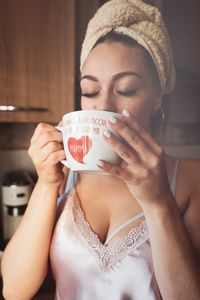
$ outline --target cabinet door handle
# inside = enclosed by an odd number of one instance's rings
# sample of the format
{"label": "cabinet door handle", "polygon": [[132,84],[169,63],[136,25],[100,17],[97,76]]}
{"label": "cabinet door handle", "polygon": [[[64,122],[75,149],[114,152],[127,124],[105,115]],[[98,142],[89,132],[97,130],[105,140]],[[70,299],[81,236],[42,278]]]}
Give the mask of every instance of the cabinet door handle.
{"label": "cabinet door handle", "polygon": [[7,111],[14,112],[19,112],[23,111],[30,112],[45,112],[49,111],[49,109],[44,107],[34,107],[22,106],[6,105],[0,105],[0,112],[3,111],[3,112]]}

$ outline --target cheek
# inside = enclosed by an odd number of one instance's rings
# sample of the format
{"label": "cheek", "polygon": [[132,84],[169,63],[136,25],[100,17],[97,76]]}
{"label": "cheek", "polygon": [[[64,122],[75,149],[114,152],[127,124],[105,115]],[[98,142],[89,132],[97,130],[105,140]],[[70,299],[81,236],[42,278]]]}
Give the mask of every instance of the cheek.
{"label": "cheek", "polygon": [[81,106],[81,109],[84,110],[85,108],[85,103],[83,99],[82,101],[82,97],[80,102]]}
{"label": "cheek", "polygon": [[83,110],[87,110],[92,109],[92,101],[89,101],[87,98],[87,100],[82,97],[81,98],[81,109]]}
{"label": "cheek", "polygon": [[147,129],[149,127],[149,123],[152,110],[152,106],[148,105],[137,106],[133,107],[134,106],[127,108],[130,112],[136,119],[143,128]]}
{"label": "cheek", "polygon": [[141,122],[142,126],[146,129],[148,129],[150,121],[150,120],[152,109],[150,109],[147,111],[148,110],[143,111],[142,115],[141,116]]}

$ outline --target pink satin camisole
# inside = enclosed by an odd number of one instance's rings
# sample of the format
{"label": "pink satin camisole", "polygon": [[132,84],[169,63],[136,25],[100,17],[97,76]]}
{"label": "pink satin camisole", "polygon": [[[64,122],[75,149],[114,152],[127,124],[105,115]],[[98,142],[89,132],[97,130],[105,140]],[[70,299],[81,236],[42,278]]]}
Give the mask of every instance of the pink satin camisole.
{"label": "pink satin camisole", "polygon": [[[161,298],[154,274],[151,250],[147,226],[145,220],[141,220],[139,226],[133,228],[126,234],[122,237],[110,243],[109,238],[103,245],[86,220],[82,209],[73,183],[66,196],[66,200],[60,216],[56,224],[52,239],[50,250],[50,258],[52,270],[56,283],[56,300],[161,300]],[[175,191],[176,176],[178,165],[178,159],[171,182],[172,193]],[[118,231],[136,219],[132,218],[118,229]]]}

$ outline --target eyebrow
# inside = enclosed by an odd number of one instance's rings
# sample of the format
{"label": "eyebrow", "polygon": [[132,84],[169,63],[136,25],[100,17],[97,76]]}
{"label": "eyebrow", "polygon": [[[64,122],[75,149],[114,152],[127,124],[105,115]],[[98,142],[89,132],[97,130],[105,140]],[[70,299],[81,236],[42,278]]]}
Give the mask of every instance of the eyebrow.
{"label": "eyebrow", "polygon": [[[142,76],[138,73],[130,71],[124,71],[126,72],[121,72],[114,75],[113,78],[115,80],[122,78],[126,76],[135,76],[141,79],[142,79]],[[97,82],[98,82],[98,81],[97,77],[90,75],[84,75],[84,76],[80,78],[80,81],[84,79],[93,80],[91,81]]]}

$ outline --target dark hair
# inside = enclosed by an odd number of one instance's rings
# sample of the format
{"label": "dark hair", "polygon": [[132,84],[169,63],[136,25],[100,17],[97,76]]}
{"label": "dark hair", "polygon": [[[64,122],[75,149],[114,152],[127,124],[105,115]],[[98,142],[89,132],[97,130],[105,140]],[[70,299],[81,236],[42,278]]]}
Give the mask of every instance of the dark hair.
{"label": "dark hair", "polygon": [[102,43],[107,42],[117,42],[122,43],[129,46],[136,46],[141,48],[144,52],[144,56],[152,78],[153,83],[158,94],[159,95],[161,91],[160,81],[159,78],[156,68],[155,64],[151,56],[147,50],[139,44],[138,45],[137,41],[127,35],[126,35],[112,31],[110,31],[105,35],[99,38],[95,44],[93,48]]}

